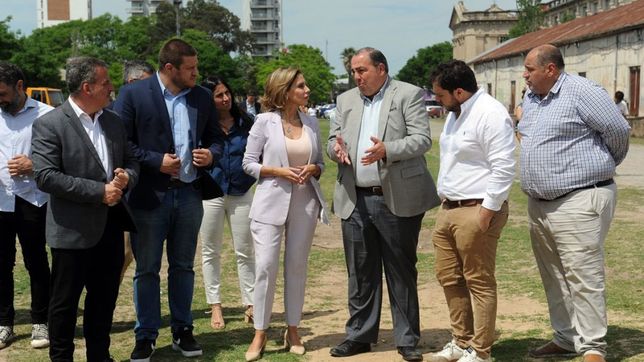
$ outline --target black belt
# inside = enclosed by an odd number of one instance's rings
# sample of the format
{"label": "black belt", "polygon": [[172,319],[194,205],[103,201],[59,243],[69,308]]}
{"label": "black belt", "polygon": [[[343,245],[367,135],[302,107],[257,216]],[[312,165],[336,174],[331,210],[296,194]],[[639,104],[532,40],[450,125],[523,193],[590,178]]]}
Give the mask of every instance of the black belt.
{"label": "black belt", "polygon": [[457,200],[451,201],[453,200],[444,199],[442,202],[443,207],[450,209],[462,207],[468,207],[477,205],[482,204],[483,200],[484,199],[473,199]]}
{"label": "black belt", "polygon": [[598,183],[591,185],[580,187],[567,192],[564,194],[555,198],[550,200],[544,199],[538,199],[541,201],[552,201],[560,199],[574,192],[582,190],[601,187],[608,186],[614,184],[614,180],[615,179],[611,178],[610,179],[598,182]]}
{"label": "black belt", "polygon": [[167,186],[167,189],[170,190],[183,188],[189,186],[193,184],[191,183],[186,183],[178,179],[172,178],[171,178]]}
{"label": "black belt", "polygon": [[377,195],[382,196],[383,194],[383,190],[381,186],[365,187],[357,187],[356,185],[356,190],[361,192],[373,195]]}

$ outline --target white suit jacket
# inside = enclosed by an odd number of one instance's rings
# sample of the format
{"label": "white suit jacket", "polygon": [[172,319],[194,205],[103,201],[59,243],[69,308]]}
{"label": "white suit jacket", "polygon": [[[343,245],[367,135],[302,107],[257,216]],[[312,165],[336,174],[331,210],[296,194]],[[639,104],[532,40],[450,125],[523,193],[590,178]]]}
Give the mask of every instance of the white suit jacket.
{"label": "white suit jacket", "polygon": [[[285,223],[288,214],[292,187],[292,183],[284,178],[271,176],[267,177],[260,177],[261,166],[282,167],[289,167],[284,135],[280,115],[272,112],[258,114],[250,131],[242,165],[245,172],[258,180],[249,216],[252,220],[273,225],[281,225]],[[316,119],[299,111],[299,116],[302,121],[304,134],[310,138],[311,152],[309,159],[309,164],[317,164],[323,172],[324,165],[319,126]],[[320,204],[319,220],[327,225],[326,207],[318,179],[311,177],[309,181],[315,190],[316,195]]]}

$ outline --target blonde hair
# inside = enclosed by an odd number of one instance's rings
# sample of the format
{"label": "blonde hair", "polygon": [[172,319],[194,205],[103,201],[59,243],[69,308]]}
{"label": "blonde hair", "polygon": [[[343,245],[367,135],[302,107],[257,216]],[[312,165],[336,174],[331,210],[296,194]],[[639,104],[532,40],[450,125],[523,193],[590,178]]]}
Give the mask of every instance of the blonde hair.
{"label": "blonde hair", "polygon": [[283,67],[277,69],[271,73],[268,77],[264,88],[265,90],[264,94],[261,98],[260,102],[262,106],[262,111],[267,112],[283,109],[287,102],[287,93],[293,85],[298,75],[303,75],[300,69],[292,67]]}

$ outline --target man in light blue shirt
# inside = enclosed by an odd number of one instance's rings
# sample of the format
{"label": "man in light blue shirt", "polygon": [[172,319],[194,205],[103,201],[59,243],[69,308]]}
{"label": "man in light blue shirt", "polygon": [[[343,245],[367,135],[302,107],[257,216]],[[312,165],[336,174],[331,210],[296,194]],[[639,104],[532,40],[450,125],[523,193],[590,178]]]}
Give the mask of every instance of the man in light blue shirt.
{"label": "man in light blue shirt", "polygon": [[605,335],[607,330],[604,260],[604,241],[612,220],[616,203],[617,189],[613,179],[616,167],[625,157],[628,150],[630,128],[605,90],[587,79],[564,72],[564,60],[558,48],[550,44],[536,47],[526,56],[524,77],[530,89],[523,104],[523,116],[518,128],[521,135],[521,188],[529,197],[528,209],[532,246],[548,300],[551,323],[554,333],[553,340],[529,352],[532,358],[545,358],[584,354],[583,362],[604,362],[606,353]]}
{"label": "man in light blue shirt", "polygon": [[15,337],[13,330],[15,311],[13,306],[14,296],[14,282],[13,269],[15,262],[16,249],[15,244],[17,235],[21,245],[25,266],[29,274],[31,287],[32,348],[43,348],[49,345],[47,323],[49,296],[49,284],[50,272],[46,249],[45,227],[47,194],[38,190],[33,174],[33,168],[31,158],[31,131],[34,120],[54,108],[30,98],[25,94],[25,78],[22,72],[17,66],[7,62],[0,62],[0,349],[7,347]]}

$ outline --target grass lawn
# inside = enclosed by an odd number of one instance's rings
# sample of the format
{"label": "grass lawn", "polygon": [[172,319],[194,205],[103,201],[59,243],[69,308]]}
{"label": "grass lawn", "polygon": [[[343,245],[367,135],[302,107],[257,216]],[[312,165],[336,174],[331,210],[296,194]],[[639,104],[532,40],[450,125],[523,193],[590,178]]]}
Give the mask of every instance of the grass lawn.
{"label": "grass lawn", "polygon": [[[606,257],[609,316],[609,361],[644,361],[644,279],[642,274],[644,225],[641,221],[644,190],[634,189],[620,189],[617,213],[606,242]],[[237,282],[236,268],[230,243],[226,243],[223,250],[222,271],[222,294],[227,328],[222,331],[212,331],[209,326],[209,308],[205,301],[201,275],[200,256],[196,257],[195,266],[196,277],[193,310],[196,334],[205,351],[204,357],[189,361],[241,361],[253,334],[253,327],[244,323]],[[527,200],[516,182],[510,196],[511,213],[498,247],[497,272],[500,294],[525,297],[545,304],[545,297],[530,245],[526,214]],[[308,326],[317,326],[316,316],[330,309],[339,302],[346,307],[346,294],[344,258],[342,249],[314,247],[311,254],[309,270],[309,286],[312,290],[317,284],[336,276],[339,281],[337,287],[326,294],[308,295],[305,308],[314,316],[304,317]],[[8,348],[0,352],[0,361],[48,361],[46,350],[32,350],[29,346],[29,281],[19,253],[15,270],[16,290],[16,328],[20,338]],[[528,349],[548,340],[551,334],[547,314],[537,313],[518,321],[528,327],[515,331],[502,331],[492,353],[496,361],[523,361]],[[113,328],[111,351],[116,360],[128,360],[134,343],[133,329],[134,321],[131,277],[134,269],[131,265],[121,290]],[[169,361],[186,360],[171,350],[166,280],[162,276],[162,306],[163,324],[153,361]],[[264,357],[264,361],[304,361],[311,356],[300,357],[276,351],[280,340],[282,320],[281,314],[274,322],[275,327],[269,333],[269,351]],[[425,249],[419,253],[419,282],[433,280],[433,253]],[[320,183],[330,205],[336,173],[335,163],[328,161]],[[433,177],[438,175],[438,141],[426,156]],[[85,360],[82,339],[76,339],[76,360]],[[431,230],[434,218],[433,210],[425,217],[423,229]],[[328,120],[320,120],[323,137],[328,135]],[[343,334],[343,321],[337,321],[337,334]],[[282,293],[281,282],[278,277],[278,297]],[[383,316],[390,312],[383,309]],[[340,239],[339,228],[336,237]],[[77,336],[82,333],[78,327]]]}

